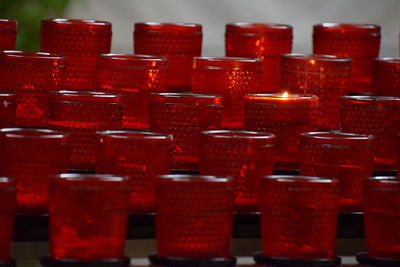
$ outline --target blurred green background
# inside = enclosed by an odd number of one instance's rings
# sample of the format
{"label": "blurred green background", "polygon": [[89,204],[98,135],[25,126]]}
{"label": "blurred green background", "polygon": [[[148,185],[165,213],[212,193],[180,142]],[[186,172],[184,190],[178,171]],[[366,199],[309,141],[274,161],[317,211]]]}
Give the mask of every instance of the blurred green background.
{"label": "blurred green background", "polygon": [[40,31],[40,23],[43,18],[62,17],[67,7],[71,0],[0,0],[0,18],[17,20],[18,24],[17,41],[16,46],[17,50],[32,51],[39,51]]}

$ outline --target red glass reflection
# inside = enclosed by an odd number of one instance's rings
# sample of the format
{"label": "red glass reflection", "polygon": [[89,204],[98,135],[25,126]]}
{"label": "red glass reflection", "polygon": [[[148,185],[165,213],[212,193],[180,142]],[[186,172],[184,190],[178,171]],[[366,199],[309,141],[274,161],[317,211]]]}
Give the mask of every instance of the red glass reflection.
{"label": "red glass reflection", "polygon": [[340,117],[340,97],[347,95],[349,90],[351,70],[351,59],[325,55],[303,54],[284,54],[281,60],[281,87],[292,93],[305,94],[311,94],[319,97],[319,104],[317,124],[317,129],[339,129]]}
{"label": "red glass reflection", "polygon": [[125,178],[107,175],[62,174],[50,180],[49,191],[49,216],[50,248],[51,254],[54,259],[100,260],[107,259],[122,259],[124,256],[124,249],[126,236],[128,216],[128,205],[129,192]]}
{"label": "red glass reflection", "polygon": [[155,208],[155,184],[156,176],[170,173],[172,141],[172,135],[161,134],[149,132],[117,131],[105,131],[99,133],[99,141],[96,156],[96,173],[111,173],[128,177],[128,185],[130,189],[129,208],[130,212],[139,213],[154,212]]}
{"label": "red glass reflection", "polygon": [[194,57],[201,56],[202,42],[202,26],[198,24],[184,23],[167,23],[145,22],[141,22],[134,25],[134,53],[137,54],[162,56],[168,58],[168,92],[181,92],[190,91],[190,82],[192,62]]}
{"label": "red glass reflection", "polygon": [[150,130],[154,132],[173,134],[172,168],[179,169],[198,169],[200,137],[200,132],[206,130],[221,129],[222,112],[221,97],[213,95],[206,95],[187,93],[161,93],[159,94],[153,94],[150,99],[149,110],[149,118]]}
{"label": "red glass reflection", "polygon": [[99,57],[97,67],[97,87],[101,90],[107,92],[116,93],[123,96],[123,111],[122,128],[131,129],[146,129],[149,127],[148,122],[148,104],[151,92],[166,92],[167,84],[167,59],[155,56],[120,54],[104,54]]}
{"label": "red glass reflection", "polygon": [[373,72],[372,76],[373,92],[374,95],[385,96],[393,96],[400,97],[400,57],[398,58],[376,58],[373,63]]}
{"label": "red glass reflection", "polygon": [[98,55],[110,52],[112,31],[111,28],[111,23],[103,21],[89,20],[67,19],[55,18],[57,19],[44,19],[41,24],[40,41],[40,47],[41,51],[45,51],[62,55],[66,57],[66,80],[64,89],[77,90],[91,90],[95,89],[95,73]]}
{"label": "red glass reflection", "polygon": [[245,95],[251,93],[257,93],[262,91],[262,63],[261,59],[212,57],[194,58],[192,78],[192,89],[193,93],[222,95],[222,103],[224,107],[223,114],[222,127],[230,129],[242,129],[244,126],[244,109]]}
{"label": "red glass reflection", "polygon": [[380,26],[369,24],[349,24],[327,23],[321,23],[323,24],[314,25],[313,32],[313,53],[317,54],[332,55],[352,58],[352,70],[350,92],[355,93],[366,93],[371,92],[372,86],[371,88],[372,65],[374,59],[379,56],[381,33]]}
{"label": "red glass reflection", "polygon": [[303,133],[300,137],[300,166],[299,164],[300,175],[317,176],[334,178],[338,180],[339,194],[339,210],[342,212],[347,212],[362,211],[362,194],[364,186],[364,180],[373,174],[373,158],[374,152],[373,137],[366,135],[336,132],[309,132]]}
{"label": "red glass reflection", "polygon": [[259,58],[263,60],[263,88],[264,92],[280,92],[280,56],[283,54],[292,52],[292,47],[293,31],[292,26],[281,24],[257,23],[232,23],[226,25],[225,40],[225,53],[227,57],[240,57]]}
{"label": "red glass reflection", "polygon": [[17,211],[24,213],[46,213],[48,205],[48,185],[50,176],[68,171],[68,157],[67,136],[61,132],[44,129],[22,128],[4,128],[0,130],[0,171],[1,175],[15,178],[17,186]]}
{"label": "red glass reflection", "polygon": [[211,176],[169,175],[157,177],[156,186],[156,218],[157,252],[159,257],[200,258],[229,258],[230,244],[232,232],[234,200],[234,190],[232,182],[226,178],[218,178]]}
{"label": "red glass reflection", "polygon": [[340,109],[341,115],[341,129],[343,132],[367,134],[375,136],[375,153],[374,162],[375,168],[382,169],[396,169],[396,153],[397,135],[400,131],[400,98],[379,96],[345,96],[347,97],[342,97]]}
{"label": "red glass reflection", "polygon": [[104,130],[117,130],[121,128],[122,110],[122,104],[121,97],[117,95],[99,92],[79,91],[59,91],[50,93],[49,110],[49,126],[55,129],[64,131],[69,133],[70,153],[69,167],[73,169],[95,169],[95,152],[97,140],[96,132]]}
{"label": "red glass reflection", "polygon": [[400,177],[372,177],[366,181],[364,195],[364,222],[366,249],[369,257],[395,259],[400,260],[400,238],[397,233],[400,226]]}
{"label": "red glass reflection", "polygon": [[16,207],[16,187],[15,182],[13,179],[5,177],[0,177],[0,240],[0,261],[5,262],[9,261],[10,250],[12,241],[14,225],[14,215]]}
{"label": "red glass reflection", "polygon": [[254,212],[259,211],[259,205],[258,196],[261,185],[261,178],[266,175],[272,175],[274,165],[275,137],[273,134],[257,132],[241,131],[216,130],[202,132],[200,148],[200,173],[233,178],[235,190],[235,211],[240,212]]}
{"label": "red glass reflection", "polygon": [[333,258],[335,248],[338,206],[338,200],[337,181],[327,178],[300,176],[286,176],[266,176],[262,181],[262,192],[260,201],[261,211],[261,220],[262,248],[264,256],[271,257],[281,257],[299,259],[304,259]]}
{"label": "red glass reflection", "polygon": [[283,93],[285,94],[251,94],[246,97],[245,112],[246,126],[246,130],[253,131],[270,132],[276,135],[276,147],[278,147],[275,154],[275,168],[284,169],[296,169],[300,160],[298,152],[299,137],[301,133],[309,131],[315,130],[315,123],[317,115],[318,101],[318,97],[310,95],[300,95]]}
{"label": "red glass reflection", "polygon": [[16,45],[17,25],[17,21],[13,20],[4,19],[0,19],[0,50],[14,50]]}
{"label": "red glass reflection", "polygon": [[32,52],[10,51],[0,51],[0,90],[13,92],[16,96],[17,107],[16,112],[16,125],[26,127],[47,127],[48,113],[48,96],[50,91],[59,90],[63,87],[65,75],[65,58],[54,54],[38,52]]}
{"label": "red glass reflection", "polygon": [[11,93],[4,92],[0,92],[0,128],[12,127],[15,126],[16,106],[16,99],[15,94]]}

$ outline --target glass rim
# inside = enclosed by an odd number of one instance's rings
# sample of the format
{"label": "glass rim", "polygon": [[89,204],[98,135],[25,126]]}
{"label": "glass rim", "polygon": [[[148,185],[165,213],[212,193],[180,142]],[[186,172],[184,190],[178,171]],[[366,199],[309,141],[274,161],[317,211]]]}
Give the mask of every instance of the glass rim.
{"label": "glass rim", "polygon": [[[262,60],[258,58],[235,57],[204,57],[200,56],[202,57],[194,57],[193,60],[193,67],[194,69],[199,68],[233,68],[247,66],[258,67],[262,67]],[[201,64],[198,67],[197,64]],[[205,64],[208,63],[210,64]]]}
{"label": "glass rim", "polygon": [[172,141],[173,137],[173,135],[172,134],[152,132],[143,131],[125,130],[106,130],[104,131],[98,131],[97,134],[103,137],[107,137],[117,139],[141,140],[145,139],[148,140],[159,140]]}
{"label": "glass rim", "polygon": [[337,184],[338,180],[334,178],[322,177],[314,176],[294,175],[269,175],[263,177],[263,180],[280,182],[289,183],[301,182],[305,183],[326,184]]}
{"label": "glass rim", "polygon": [[91,19],[77,19],[57,18],[47,18],[49,19],[44,19],[43,18],[42,23],[55,25],[60,27],[65,26],[75,26],[83,28],[107,28],[111,29],[112,24],[110,22],[106,21]]}
{"label": "glass rim", "polygon": [[4,51],[0,51],[0,56],[12,60],[10,59],[17,60],[29,60],[33,62],[37,61],[40,62],[44,61],[59,62],[57,65],[60,66],[60,65],[64,65],[65,63],[66,58],[64,56],[52,53],[44,52],[39,51],[39,52],[24,51],[16,50],[2,50]]}
{"label": "glass rim", "polygon": [[361,101],[366,103],[371,102],[376,102],[395,101],[400,101],[400,97],[390,96],[383,96],[365,95],[352,95],[350,96],[342,96],[341,99],[346,100],[352,100]]}
{"label": "glass rim", "polygon": [[395,64],[400,64],[400,57],[379,57],[374,59],[374,62],[390,64],[392,63]]}
{"label": "glass rim", "polygon": [[285,53],[287,54],[282,54],[281,57],[282,59],[295,60],[315,60],[319,62],[344,62],[351,63],[353,59],[349,58],[331,55],[320,54],[316,54],[310,53],[311,54],[295,53]]}
{"label": "glass rim", "polygon": [[324,22],[322,23],[316,24],[314,25],[314,29],[322,29],[341,30],[372,30],[376,31],[376,30],[380,31],[380,26],[376,24],[366,23],[348,23],[328,22]]}
{"label": "glass rim", "polygon": [[274,31],[280,32],[281,31],[292,31],[293,27],[291,25],[287,24],[276,23],[256,22],[232,22],[226,24],[226,31],[234,30],[237,29],[244,32],[248,32],[252,33],[255,32]]}
{"label": "glass rim", "polygon": [[149,30],[161,32],[168,31],[178,30],[178,32],[197,33],[202,33],[202,24],[195,23],[179,22],[162,22],[149,21],[145,22],[135,22],[134,25],[134,31],[141,30]]}
{"label": "glass rim", "polygon": [[385,184],[399,184],[400,186],[400,176],[371,176],[366,179],[367,181],[380,183]]}
{"label": "glass rim", "polygon": [[15,93],[9,92],[0,92],[0,97],[16,97]]}
{"label": "glass rim", "polygon": [[261,132],[242,130],[209,130],[207,131],[202,131],[201,134],[202,136],[216,138],[214,139],[226,140],[230,140],[234,139],[241,140],[272,140],[276,138],[276,135],[272,133],[265,132]]}
{"label": "glass rim", "polygon": [[12,19],[0,19],[0,24],[4,24],[1,26],[3,27],[7,25],[9,27],[11,27],[17,29],[15,28],[17,25],[17,21]]}
{"label": "glass rim", "polygon": [[100,59],[107,60],[111,60],[127,62],[133,62],[131,61],[138,62],[157,62],[158,64],[162,63],[167,64],[168,60],[167,58],[161,56],[151,55],[133,54],[113,53],[106,53],[100,55]]}
{"label": "glass rim", "polygon": [[96,98],[107,99],[111,98],[116,99],[120,99],[122,95],[116,94],[103,92],[97,91],[83,91],[65,90],[61,90],[57,91],[52,91],[48,94],[51,96],[59,97],[63,96],[75,98],[73,97],[79,97]]}
{"label": "glass rim", "polygon": [[182,182],[202,182],[225,183],[230,182],[232,181],[232,177],[228,176],[217,176],[211,175],[191,174],[164,174],[166,175],[161,175],[157,176],[157,180],[165,181]]}
{"label": "glass rim", "polygon": [[[361,134],[353,133],[349,133],[338,131],[313,131],[311,132],[305,132],[300,134],[301,137],[320,140],[324,140],[339,141],[341,140],[346,141],[344,140],[352,141],[350,140],[359,141],[371,141],[375,139],[376,139],[373,135]],[[325,136],[327,135],[333,135],[331,136]]]}
{"label": "glass rim", "polygon": [[121,182],[128,181],[129,177],[125,176],[121,176],[109,174],[89,174],[69,173],[61,173],[63,174],[59,174],[51,176],[51,179],[63,180],[72,181],[93,181],[97,180],[107,182]]}
{"label": "glass rim", "polygon": [[[38,128],[29,128],[16,127],[12,128],[4,128],[0,129],[0,136],[2,136],[8,138],[22,139],[26,138],[35,139],[63,139],[69,136],[69,134],[65,132],[50,129]],[[30,133],[39,133],[37,134],[23,134],[21,133],[26,131]]]}
{"label": "glass rim", "polygon": [[182,93],[176,92],[164,92],[162,93],[153,93],[150,95],[158,97],[156,96],[162,97],[168,99],[168,98],[172,99],[183,98],[202,99],[222,99],[222,96],[211,94],[203,94],[187,92],[180,92]]}
{"label": "glass rim", "polygon": [[298,94],[293,94],[289,93],[287,97],[283,96],[283,94],[281,93],[257,93],[255,94],[246,94],[245,98],[248,100],[280,100],[284,99],[291,100],[319,100],[318,96],[314,95]]}

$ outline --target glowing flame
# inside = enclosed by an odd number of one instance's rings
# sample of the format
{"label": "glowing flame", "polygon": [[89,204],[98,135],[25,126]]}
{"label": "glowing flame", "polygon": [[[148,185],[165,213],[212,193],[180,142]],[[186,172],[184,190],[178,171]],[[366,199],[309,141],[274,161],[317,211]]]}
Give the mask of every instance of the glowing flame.
{"label": "glowing flame", "polygon": [[311,59],[313,60],[310,60],[310,63],[313,65],[315,65],[315,60]]}
{"label": "glowing flame", "polygon": [[288,93],[286,90],[282,95],[282,97],[287,98],[288,97]]}

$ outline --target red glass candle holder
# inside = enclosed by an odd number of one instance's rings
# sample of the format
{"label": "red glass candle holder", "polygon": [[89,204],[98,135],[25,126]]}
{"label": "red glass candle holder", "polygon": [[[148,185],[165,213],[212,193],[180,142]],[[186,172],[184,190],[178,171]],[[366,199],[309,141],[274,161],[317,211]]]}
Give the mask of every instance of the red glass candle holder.
{"label": "red glass candle holder", "polygon": [[0,89],[4,91],[10,91],[15,93],[17,105],[16,114],[16,125],[26,127],[47,127],[48,113],[48,97],[49,91],[60,90],[64,84],[65,72],[65,58],[54,54],[38,52],[4,51],[0,51]]}
{"label": "red glass candle holder", "polygon": [[50,93],[49,110],[49,126],[55,129],[62,130],[69,133],[70,153],[69,166],[73,169],[95,169],[95,152],[97,140],[96,132],[104,130],[117,130],[121,128],[122,110],[121,96],[117,95],[100,92],[78,91],[59,91]]}
{"label": "red glass candle holder", "polygon": [[375,136],[375,149],[374,164],[376,169],[395,169],[396,165],[396,153],[397,135],[400,131],[400,98],[379,96],[346,96],[341,99],[340,113],[341,111],[341,129],[343,132],[367,134]]}
{"label": "red glass candle holder", "polygon": [[395,58],[391,58],[387,57],[388,58],[376,58],[373,63],[372,83],[373,87],[372,91],[374,95],[383,96],[393,96],[400,97],[400,57]]}
{"label": "red glass candle holder", "polygon": [[167,83],[169,92],[181,92],[190,91],[190,82],[192,62],[194,57],[201,56],[202,42],[202,26],[198,24],[184,23],[167,23],[145,22],[141,22],[134,25],[134,53],[137,54],[162,56],[168,58],[168,79]]}
{"label": "red glass candle holder", "polygon": [[225,53],[227,57],[240,57],[259,58],[263,60],[263,90],[267,92],[280,92],[280,56],[283,54],[292,52],[293,29],[290,25],[263,23],[232,23],[226,25],[225,40]]}
{"label": "red glass candle holder", "polygon": [[284,54],[281,60],[281,87],[293,93],[304,94],[311,94],[319,97],[319,104],[317,124],[317,128],[321,130],[339,129],[340,117],[340,97],[347,95],[349,89],[351,70],[351,59],[326,55]]}
{"label": "red glass candle holder", "polygon": [[263,255],[267,257],[280,257],[298,259],[330,259],[334,257],[338,209],[338,199],[337,180],[318,177],[296,176],[266,176],[262,181],[262,193],[260,196],[262,244]]}
{"label": "red glass candle holder", "polygon": [[15,178],[17,185],[17,211],[24,213],[46,213],[48,205],[48,185],[50,176],[67,171],[68,165],[68,156],[67,137],[64,133],[45,129],[21,128],[4,128],[0,130],[0,171],[1,175]]}
{"label": "red glass candle holder", "polygon": [[242,131],[215,130],[202,132],[200,150],[200,173],[226,177],[228,176],[233,178],[235,190],[235,211],[240,212],[255,212],[259,210],[259,203],[258,199],[259,189],[261,185],[261,178],[266,175],[272,175],[274,166],[275,136],[269,133]]}
{"label": "red glass candle holder", "polygon": [[16,98],[15,94],[11,93],[4,92],[0,92],[0,128],[4,128],[11,127],[15,126],[16,108]]}
{"label": "red glass candle holder", "polygon": [[262,62],[260,59],[238,58],[232,58],[204,57],[194,59],[192,78],[192,92],[197,93],[214,94],[222,96],[222,103],[224,107],[222,125],[223,128],[233,129],[238,128],[240,129],[244,127],[244,109],[245,95],[251,93],[258,93],[262,91]]}
{"label": "red glass candle holder", "polygon": [[128,177],[128,185],[130,189],[129,208],[130,212],[139,213],[154,212],[155,208],[155,193],[154,191],[156,176],[170,173],[170,158],[172,147],[172,135],[161,134],[149,132],[117,131],[105,131],[99,133],[99,142],[97,151],[96,170],[97,173],[111,173]]}
{"label": "red glass candle holder", "polygon": [[122,54],[103,54],[98,58],[97,73],[97,87],[101,90],[107,92],[117,93],[123,96],[123,111],[122,128],[131,129],[146,129],[149,127],[148,122],[148,105],[150,94],[154,92],[166,92],[167,84],[167,59],[155,56]]}
{"label": "red glass candle holder", "polygon": [[40,36],[40,49],[43,51],[60,54],[66,57],[66,80],[64,89],[75,90],[93,90],[95,87],[95,79],[97,59],[100,54],[110,53],[112,31],[111,28],[111,23],[103,21],[91,20],[65,19],[55,18],[57,19],[48,19],[42,20]]}
{"label": "red glass candle holder", "polygon": [[156,186],[156,219],[157,253],[159,257],[192,258],[229,258],[230,244],[232,232],[234,201],[234,188],[231,180],[227,178],[218,178],[214,176],[168,175],[157,177]]}
{"label": "red glass candle holder", "polygon": [[298,152],[299,137],[301,133],[315,130],[315,123],[317,114],[318,102],[318,97],[311,95],[281,94],[251,94],[246,97],[245,112],[246,130],[254,131],[269,132],[273,133],[277,136],[275,145],[279,148],[275,153],[275,168],[282,169],[297,169],[300,158]]}
{"label": "red glass candle holder", "polygon": [[0,20],[0,50],[14,50],[16,45],[17,26],[17,22],[15,20],[1,19]]}
{"label": "red glass candle holder", "polygon": [[173,134],[172,168],[179,169],[198,169],[199,154],[200,136],[200,131],[217,129],[221,128],[222,110],[221,97],[213,95],[204,95],[188,93],[160,93],[151,95],[149,106],[149,118],[150,130],[154,132]]}
{"label": "red glass candle holder", "polygon": [[352,58],[352,70],[350,91],[353,93],[366,93],[371,92],[371,88],[372,64],[374,59],[379,56],[381,33],[380,26],[369,24],[349,24],[327,23],[321,23],[323,24],[314,25],[313,32],[313,53],[317,54],[332,55]]}
{"label": "red glass candle holder", "polygon": [[300,139],[300,166],[299,164],[300,175],[317,176],[334,178],[338,180],[339,191],[339,211],[346,212],[362,211],[362,195],[365,179],[372,175],[373,169],[373,159],[374,151],[373,136],[358,134],[344,133],[336,132],[309,132],[301,134]]}
{"label": "red glass candle holder", "polygon": [[9,258],[14,226],[14,215],[16,207],[16,187],[15,182],[13,179],[5,177],[0,177],[0,225],[0,262],[9,262],[11,258]]}
{"label": "red glass candle holder", "polygon": [[49,187],[49,215],[50,249],[52,257],[56,259],[97,260],[112,259],[122,259],[124,256],[124,249],[127,229],[129,194],[126,178],[108,175],[62,174],[51,179]]}
{"label": "red glass candle holder", "polygon": [[395,259],[400,260],[400,237],[397,233],[400,226],[400,177],[372,177],[366,180],[364,194],[364,224],[366,247],[368,257],[382,258],[387,259]]}

